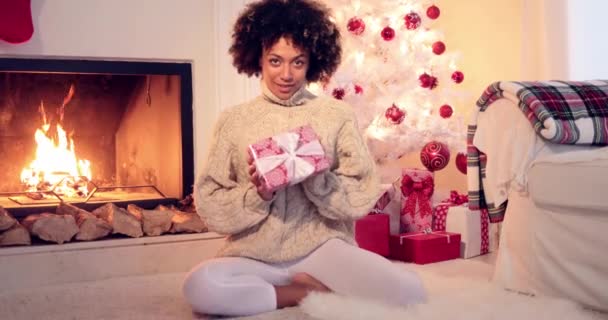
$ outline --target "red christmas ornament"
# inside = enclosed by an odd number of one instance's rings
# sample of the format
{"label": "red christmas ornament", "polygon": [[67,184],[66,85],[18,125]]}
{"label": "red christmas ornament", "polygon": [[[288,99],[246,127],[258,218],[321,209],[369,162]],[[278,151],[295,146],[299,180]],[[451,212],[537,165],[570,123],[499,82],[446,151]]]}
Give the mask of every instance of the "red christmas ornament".
{"label": "red christmas ornament", "polygon": [[421,87],[425,88],[429,88],[431,90],[435,88],[438,84],[437,78],[426,73],[423,73],[423,74],[419,76],[419,79]]}
{"label": "red christmas ornament", "polygon": [[342,88],[335,88],[332,92],[333,97],[339,100],[342,100],[345,95],[345,90]]}
{"label": "red christmas ornament", "polygon": [[448,118],[450,118],[453,113],[453,109],[450,105],[446,104],[442,106],[441,105],[439,112],[441,117],[445,119]]}
{"label": "red christmas ornament", "polygon": [[384,40],[386,41],[390,41],[394,38],[395,34],[395,30],[388,26],[381,31],[381,35]]}
{"label": "red christmas ornament", "polygon": [[405,25],[408,30],[414,30],[416,29],[420,26],[421,22],[421,18],[417,13],[413,11],[405,15],[404,19],[405,21]]}
{"label": "red christmas ornament", "polygon": [[433,19],[433,20],[438,18],[440,14],[440,10],[437,6],[433,5],[429,7],[426,12],[428,18]]}
{"label": "red christmas ornament", "polygon": [[355,85],[354,87],[355,91],[355,94],[363,94],[363,88],[359,85]]}
{"label": "red christmas ornament", "polygon": [[454,71],[451,77],[454,82],[459,84],[460,83],[464,80],[464,74],[460,71]]}
{"label": "red christmas ornament", "polygon": [[456,157],[455,162],[457,168],[461,173],[466,174],[467,174],[467,154],[462,152],[459,152]]}
{"label": "red christmas ornament", "polygon": [[447,145],[443,143],[437,141],[433,141],[426,144],[422,149],[420,154],[420,158],[422,163],[428,170],[432,172],[440,170],[446,167],[450,159],[450,152]]}
{"label": "red christmas ornament", "polygon": [[392,104],[392,106],[388,108],[385,112],[385,116],[388,121],[396,125],[402,123],[406,115],[405,111],[404,111],[399,108],[394,104]]}
{"label": "red christmas ornament", "polygon": [[446,47],[445,45],[442,41],[438,41],[434,43],[433,43],[432,47],[433,53],[437,54],[435,55],[440,55],[445,52]]}
{"label": "red christmas ornament", "polygon": [[353,17],[348,20],[347,26],[347,30],[351,33],[355,35],[359,35],[363,33],[365,30],[365,26],[366,28],[365,22],[360,18],[356,17]]}

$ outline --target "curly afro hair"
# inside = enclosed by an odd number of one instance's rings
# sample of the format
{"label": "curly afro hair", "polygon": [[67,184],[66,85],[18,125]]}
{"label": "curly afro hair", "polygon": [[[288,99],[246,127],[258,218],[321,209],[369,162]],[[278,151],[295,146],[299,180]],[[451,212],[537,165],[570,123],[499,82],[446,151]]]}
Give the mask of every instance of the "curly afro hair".
{"label": "curly afro hair", "polygon": [[310,58],[306,78],[310,82],[325,81],[335,72],[340,62],[342,51],[340,41],[340,34],[337,27],[329,18],[329,9],[320,3],[310,0],[261,0],[248,5],[238,18],[234,26],[232,37],[233,41],[229,51],[233,58],[233,64],[239,73],[258,76],[261,72],[260,60],[264,49],[272,47],[281,37],[289,38],[296,47],[309,51]]}

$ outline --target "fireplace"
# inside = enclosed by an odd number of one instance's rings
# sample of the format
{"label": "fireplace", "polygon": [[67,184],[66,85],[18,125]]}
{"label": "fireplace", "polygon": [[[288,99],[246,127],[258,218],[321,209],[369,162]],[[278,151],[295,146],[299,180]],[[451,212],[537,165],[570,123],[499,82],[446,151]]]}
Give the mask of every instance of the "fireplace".
{"label": "fireplace", "polygon": [[33,213],[53,212],[60,202],[70,203],[89,211],[109,202],[122,206],[134,204],[145,209],[174,204],[191,193],[194,173],[191,64],[185,63],[44,59],[0,58],[0,205],[16,217],[21,218]]}

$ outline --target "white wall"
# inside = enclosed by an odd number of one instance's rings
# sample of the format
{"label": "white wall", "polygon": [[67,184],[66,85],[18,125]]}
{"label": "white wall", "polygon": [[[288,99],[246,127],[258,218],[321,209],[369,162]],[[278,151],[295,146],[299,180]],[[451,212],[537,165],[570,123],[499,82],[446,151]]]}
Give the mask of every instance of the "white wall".
{"label": "white wall", "polygon": [[608,12],[608,1],[604,0],[567,0],[568,26],[568,30],[567,34],[568,44],[568,73],[569,78],[575,80],[608,79],[608,42],[606,33],[608,29],[608,20],[605,13]]}
{"label": "white wall", "polygon": [[[218,38],[218,25],[226,20],[220,14],[224,11],[223,6],[235,1],[204,0],[44,0],[36,0],[31,2],[35,31],[31,40],[23,44],[13,45],[0,41],[0,56],[11,56],[116,59],[170,61],[185,61],[193,63],[193,73],[195,140],[195,166],[198,171],[208,142],[212,127],[220,108],[219,97],[231,96],[223,91],[229,90],[238,94],[240,86],[236,83],[228,86],[217,61],[223,61],[225,54],[216,50]],[[220,73],[222,81],[218,81]]]}

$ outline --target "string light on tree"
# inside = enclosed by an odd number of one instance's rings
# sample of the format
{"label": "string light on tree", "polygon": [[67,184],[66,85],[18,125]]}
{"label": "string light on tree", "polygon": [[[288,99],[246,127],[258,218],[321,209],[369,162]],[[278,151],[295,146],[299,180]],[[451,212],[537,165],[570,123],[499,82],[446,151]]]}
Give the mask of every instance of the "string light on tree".
{"label": "string light on tree", "polygon": [[458,84],[464,82],[464,75],[457,65],[458,55],[435,25],[440,17],[440,8],[430,0],[323,0],[331,8],[342,36],[343,52],[342,62],[334,76],[321,88],[325,94],[345,101],[354,107],[360,127],[375,158],[379,163],[396,159],[410,153],[420,153],[423,146],[432,141],[440,143],[457,153],[466,149],[466,130],[457,105],[464,99]]}

